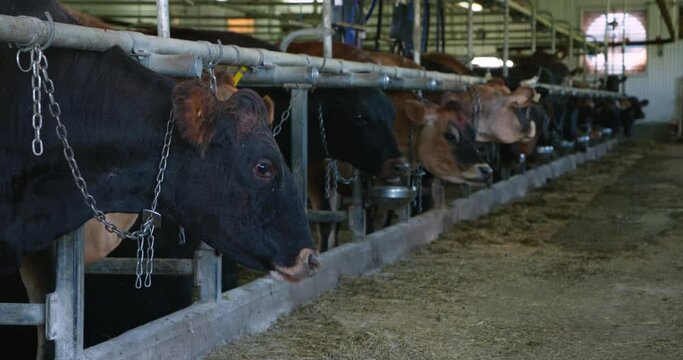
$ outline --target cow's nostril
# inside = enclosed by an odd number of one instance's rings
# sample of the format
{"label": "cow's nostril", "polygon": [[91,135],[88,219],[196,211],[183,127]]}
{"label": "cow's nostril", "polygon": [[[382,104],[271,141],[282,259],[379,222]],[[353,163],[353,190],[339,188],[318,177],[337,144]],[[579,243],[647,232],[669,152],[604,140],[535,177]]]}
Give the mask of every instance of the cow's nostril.
{"label": "cow's nostril", "polygon": [[480,174],[481,172],[482,176],[486,178],[491,175],[493,171],[491,167],[487,166],[480,166],[478,167]]}
{"label": "cow's nostril", "polygon": [[313,271],[317,271],[320,267],[321,266],[319,258],[317,254],[313,253],[308,256],[307,262],[310,270]]}
{"label": "cow's nostril", "polygon": [[392,169],[395,173],[400,174],[402,174],[409,169],[409,165],[406,161],[400,160],[396,160],[398,161],[394,161],[392,165]]}

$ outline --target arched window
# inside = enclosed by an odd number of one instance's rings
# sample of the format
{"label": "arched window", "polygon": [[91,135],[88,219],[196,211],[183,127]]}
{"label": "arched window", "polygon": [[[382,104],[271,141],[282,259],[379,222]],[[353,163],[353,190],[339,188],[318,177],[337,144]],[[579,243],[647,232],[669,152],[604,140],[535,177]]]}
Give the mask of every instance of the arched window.
{"label": "arched window", "polygon": [[[608,26],[608,40],[612,43],[619,43],[623,41],[625,35],[627,42],[645,41],[647,38],[646,11],[616,12],[607,14],[607,23],[604,12],[596,11],[588,11],[583,13],[583,29],[591,42],[593,36],[603,47],[605,36],[605,27]],[[647,63],[647,47],[642,45],[627,45],[623,57],[621,47],[610,47],[608,55],[609,67],[609,74],[622,74],[624,64],[626,74],[640,73],[645,72]],[[605,73],[605,58],[603,53],[596,55],[588,55],[584,57],[584,67],[590,72]]]}

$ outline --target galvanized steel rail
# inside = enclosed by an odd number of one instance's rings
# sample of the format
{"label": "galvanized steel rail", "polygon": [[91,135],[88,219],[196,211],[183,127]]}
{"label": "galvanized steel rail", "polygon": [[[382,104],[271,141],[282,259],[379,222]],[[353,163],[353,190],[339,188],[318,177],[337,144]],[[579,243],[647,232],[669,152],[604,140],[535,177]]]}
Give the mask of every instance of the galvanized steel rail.
{"label": "galvanized steel rail", "polygon": [[[53,40],[51,46],[78,50],[105,51],[117,45],[127,53],[143,57],[155,55],[178,55],[185,56],[185,60],[175,62],[166,60],[160,65],[156,64],[155,69],[163,73],[178,75],[178,67],[185,69],[189,76],[196,76],[197,64],[196,58],[186,56],[189,55],[228,65],[241,65],[256,68],[244,78],[245,86],[252,82],[257,86],[269,82],[273,85],[283,84],[293,80],[297,83],[309,84],[321,87],[381,87],[387,89],[462,90],[468,85],[486,82],[484,78],[431,71],[365,63],[278,52],[263,49],[245,48],[232,45],[221,45],[198,41],[191,41],[145,35],[137,32],[98,29],[69,24],[55,23]],[[50,37],[50,23],[36,18],[0,15],[0,41],[15,43],[27,43],[34,40],[44,45]],[[258,75],[263,71],[267,72],[279,67],[294,67],[311,69],[311,76],[303,76],[295,78],[287,77],[280,82],[277,77],[270,78],[266,75]],[[596,90],[575,89],[566,87],[562,90],[545,84],[536,85],[560,92],[573,93],[596,97],[621,97],[619,93]],[[274,72],[286,73],[286,69]]]}

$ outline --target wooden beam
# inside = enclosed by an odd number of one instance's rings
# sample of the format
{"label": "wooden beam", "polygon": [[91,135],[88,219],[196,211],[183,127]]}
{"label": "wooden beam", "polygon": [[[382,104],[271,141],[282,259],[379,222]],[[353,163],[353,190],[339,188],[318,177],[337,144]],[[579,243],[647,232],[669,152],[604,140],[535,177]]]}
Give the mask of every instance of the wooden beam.
{"label": "wooden beam", "polygon": [[656,2],[660,10],[663,19],[666,25],[669,32],[670,36],[671,39],[675,39],[675,31],[672,20],[670,12],[668,7],[666,4],[665,0],[656,0]]}

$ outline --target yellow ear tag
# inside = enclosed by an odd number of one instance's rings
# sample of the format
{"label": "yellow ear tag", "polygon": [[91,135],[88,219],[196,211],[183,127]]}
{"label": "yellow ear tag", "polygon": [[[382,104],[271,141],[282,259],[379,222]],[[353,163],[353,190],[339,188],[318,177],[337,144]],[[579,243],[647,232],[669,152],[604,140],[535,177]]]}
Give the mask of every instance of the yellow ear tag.
{"label": "yellow ear tag", "polygon": [[241,66],[239,70],[234,74],[233,78],[234,86],[236,87],[241,80],[245,71],[249,70],[248,69],[246,66]]}

